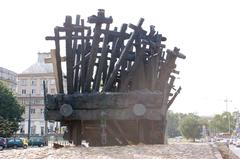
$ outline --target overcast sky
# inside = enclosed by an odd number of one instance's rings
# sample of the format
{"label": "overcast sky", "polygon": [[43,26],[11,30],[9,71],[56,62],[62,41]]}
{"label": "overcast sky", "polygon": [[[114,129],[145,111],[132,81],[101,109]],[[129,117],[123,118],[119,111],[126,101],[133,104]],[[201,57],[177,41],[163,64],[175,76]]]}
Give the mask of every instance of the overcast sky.
{"label": "overcast sky", "polygon": [[53,35],[53,28],[63,24],[66,15],[70,15],[75,18],[75,14],[79,14],[85,19],[89,16],[95,14],[99,8],[105,9],[106,16],[112,16],[114,21],[112,27],[116,26],[120,27],[121,23],[131,23],[136,24],[141,16],[145,19],[143,27],[148,30],[150,25],[155,25],[158,31],[168,38],[166,43],[167,48],[171,49],[175,46],[179,47],[183,53],[187,56],[187,60],[177,60],[178,68],[181,72],[175,86],[181,85],[183,89],[181,93],[177,98],[171,109],[178,112],[195,112],[201,115],[212,115],[226,110],[226,105],[223,100],[227,98],[233,102],[228,102],[228,110],[232,111],[240,109],[240,100],[239,96],[240,82],[240,64],[239,60],[240,32],[240,12],[238,0],[169,0],[165,1],[157,0],[137,1],[123,0],[74,0],[61,1],[59,0],[20,0],[0,1],[0,67],[7,68],[18,73],[22,72],[32,64],[36,62],[38,52],[47,52],[54,47],[54,43],[49,41],[45,41],[45,36]]}

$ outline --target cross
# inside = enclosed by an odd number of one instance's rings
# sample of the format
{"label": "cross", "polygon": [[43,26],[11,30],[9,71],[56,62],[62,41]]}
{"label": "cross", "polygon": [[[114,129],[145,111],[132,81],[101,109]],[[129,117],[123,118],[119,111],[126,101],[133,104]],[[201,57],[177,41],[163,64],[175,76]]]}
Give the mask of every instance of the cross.
{"label": "cross", "polygon": [[[56,50],[54,49],[52,49],[50,50],[51,58],[45,58],[45,63],[52,63],[53,67],[53,72],[55,77],[56,85],[57,92],[62,93],[63,93],[62,86],[62,79],[60,82],[59,79],[60,81],[59,76],[59,72],[57,68],[57,63],[56,54]],[[61,62],[62,62],[66,61],[66,57],[61,57]],[[62,78],[61,76],[60,78]]]}

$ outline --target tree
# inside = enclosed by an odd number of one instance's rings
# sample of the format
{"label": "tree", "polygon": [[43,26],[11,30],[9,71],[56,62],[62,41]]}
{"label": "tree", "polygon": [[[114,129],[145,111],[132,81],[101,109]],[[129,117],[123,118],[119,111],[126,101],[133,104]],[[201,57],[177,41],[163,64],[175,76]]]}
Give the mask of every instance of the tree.
{"label": "tree", "polygon": [[174,112],[170,110],[168,111],[167,122],[167,130],[168,136],[172,138],[178,136],[182,135],[181,134],[180,130],[179,129],[179,124],[181,120],[184,115],[185,114],[179,113],[174,113]]}
{"label": "tree", "polygon": [[1,81],[0,83],[0,136],[4,136],[6,137],[10,136],[15,132],[18,130],[19,124],[18,124],[22,119],[21,115],[22,115],[24,111],[24,107],[21,106],[17,101],[17,100],[12,91],[10,91],[6,86],[5,87]]}
{"label": "tree", "polygon": [[200,117],[194,114],[190,113],[191,114],[186,115],[182,120],[180,124],[180,130],[183,136],[188,139],[192,139],[194,142],[196,138],[200,138],[201,137],[201,133],[202,127],[200,123]]}
{"label": "tree", "polygon": [[216,114],[212,120],[211,119],[210,125],[211,131],[215,133],[229,132],[229,121],[230,123],[230,131],[234,130],[235,126],[235,122],[236,122],[233,116],[234,115],[230,115],[232,114],[228,112],[225,112],[221,114]]}

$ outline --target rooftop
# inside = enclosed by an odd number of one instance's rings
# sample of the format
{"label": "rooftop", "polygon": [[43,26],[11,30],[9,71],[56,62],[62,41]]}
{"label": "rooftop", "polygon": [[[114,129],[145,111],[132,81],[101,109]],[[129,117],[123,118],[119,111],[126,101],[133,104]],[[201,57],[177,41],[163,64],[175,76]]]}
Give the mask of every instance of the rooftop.
{"label": "rooftop", "polygon": [[50,58],[51,54],[50,56],[50,53],[38,53],[38,58],[37,62],[32,65],[21,73],[24,74],[31,74],[46,73],[53,73],[53,67],[51,63],[47,63],[47,65],[44,61],[45,58]]}

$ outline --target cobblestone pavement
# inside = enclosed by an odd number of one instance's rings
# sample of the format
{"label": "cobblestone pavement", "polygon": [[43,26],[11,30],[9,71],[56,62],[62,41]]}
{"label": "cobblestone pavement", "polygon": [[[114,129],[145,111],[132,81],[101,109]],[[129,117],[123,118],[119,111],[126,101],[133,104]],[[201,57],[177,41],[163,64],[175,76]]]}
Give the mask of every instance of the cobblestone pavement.
{"label": "cobblestone pavement", "polygon": [[85,159],[216,159],[216,157],[212,146],[208,144],[203,143],[199,144],[181,144],[159,145],[146,145],[126,146],[118,147],[120,146],[106,147],[87,147],[89,148],[81,147],[75,147],[71,146],[58,149],[55,149],[50,147],[46,147],[40,148],[36,147],[24,149],[12,149],[0,151],[0,159],[12,159],[14,158],[21,159],[74,159],[78,158]]}

